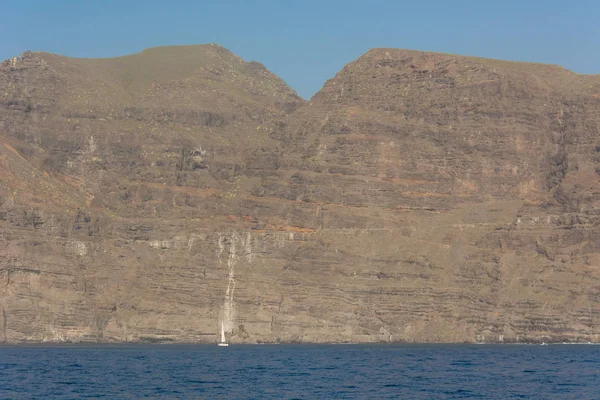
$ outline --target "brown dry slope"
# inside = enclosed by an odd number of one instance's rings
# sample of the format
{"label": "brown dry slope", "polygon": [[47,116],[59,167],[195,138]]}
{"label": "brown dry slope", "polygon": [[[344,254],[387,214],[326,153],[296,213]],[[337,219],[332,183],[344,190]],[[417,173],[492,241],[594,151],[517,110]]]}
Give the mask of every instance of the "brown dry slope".
{"label": "brown dry slope", "polygon": [[239,179],[246,170],[258,176],[276,166],[277,142],[269,137],[273,124],[303,102],[285,83],[256,62],[247,63],[218,45],[150,49],[132,56],[103,60],[80,60],[42,53],[31,53],[3,62],[0,73],[0,230],[1,266],[2,272],[0,340],[12,341],[69,340],[213,340],[229,282],[227,266],[217,251],[222,229],[228,229],[231,223],[227,216],[235,209],[237,193],[253,182]]}
{"label": "brown dry slope", "polygon": [[218,45],[150,49],[136,55],[107,60],[78,60],[35,52],[3,63],[0,73],[0,267],[5,284],[0,285],[0,341],[214,341],[222,320],[231,342],[308,341],[599,341],[600,319],[600,238],[598,233],[600,188],[600,77],[577,75],[559,67],[387,49],[372,50],[346,67],[307,104],[258,63],[246,63]]}
{"label": "brown dry slope", "polygon": [[319,205],[321,216],[317,243],[326,243],[317,252],[332,257],[321,268],[305,262],[301,273],[324,274],[323,267],[336,276],[333,280],[352,303],[345,305],[338,297],[328,310],[351,309],[349,318],[372,334],[378,329],[392,340],[457,341],[576,340],[598,340],[600,243],[598,233],[600,197],[600,76],[580,76],[557,66],[517,63],[389,49],[375,49],[347,66],[306,105],[297,111],[287,127],[276,133],[291,152],[282,168],[298,171],[287,183],[264,182],[265,194],[300,198]]}

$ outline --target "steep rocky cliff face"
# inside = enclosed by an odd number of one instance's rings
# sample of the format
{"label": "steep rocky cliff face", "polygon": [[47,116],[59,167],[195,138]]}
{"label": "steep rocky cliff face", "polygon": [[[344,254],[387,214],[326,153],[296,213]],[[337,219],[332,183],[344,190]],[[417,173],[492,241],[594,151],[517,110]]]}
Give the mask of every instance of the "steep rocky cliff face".
{"label": "steep rocky cliff face", "polygon": [[556,66],[517,63],[389,49],[374,49],[344,68],[308,104],[259,63],[246,63],[220,46],[210,45],[150,49],[132,56],[101,60],[72,59],[44,53],[29,53],[3,63],[0,72],[0,341],[163,341],[214,342],[222,322],[231,342],[309,341],[314,342],[436,341],[460,342],[600,341],[600,77],[578,75]]}

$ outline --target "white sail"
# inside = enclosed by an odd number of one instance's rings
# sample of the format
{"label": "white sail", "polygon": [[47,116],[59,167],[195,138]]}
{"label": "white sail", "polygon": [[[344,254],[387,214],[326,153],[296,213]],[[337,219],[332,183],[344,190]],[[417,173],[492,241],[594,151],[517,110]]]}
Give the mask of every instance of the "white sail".
{"label": "white sail", "polygon": [[224,329],[224,325],[222,321],[221,326],[221,331],[220,340],[218,344],[218,346],[228,346],[228,343],[226,343],[225,333]]}

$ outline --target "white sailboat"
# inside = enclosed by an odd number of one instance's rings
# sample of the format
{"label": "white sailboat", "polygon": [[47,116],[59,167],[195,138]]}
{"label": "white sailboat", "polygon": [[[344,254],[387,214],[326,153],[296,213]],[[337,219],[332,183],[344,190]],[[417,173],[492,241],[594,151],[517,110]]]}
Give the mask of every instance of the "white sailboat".
{"label": "white sailboat", "polygon": [[223,322],[221,324],[221,330],[220,341],[218,342],[218,346],[220,346],[225,347],[230,345],[226,342],[224,327]]}

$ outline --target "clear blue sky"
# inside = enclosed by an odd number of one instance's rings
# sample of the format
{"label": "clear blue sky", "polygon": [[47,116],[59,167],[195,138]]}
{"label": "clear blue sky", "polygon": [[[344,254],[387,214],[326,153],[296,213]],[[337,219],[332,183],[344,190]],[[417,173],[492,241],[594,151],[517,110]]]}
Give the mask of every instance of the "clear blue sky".
{"label": "clear blue sky", "polygon": [[298,0],[191,0],[187,1],[81,0],[0,0],[0,58],[4,59],[21,54],[24,50],[45,51],[76,57],[110,57],[138,52],[145,48],[163,45],[215,43],[221,44],[247,60],[258,60],[284,79],[303,97],[309,98],[330,78],[346,64],[373,47],[391,47],[443,52],[513,60],[559,64],[579,73],[600,73],[600,0],[410,0]]}

